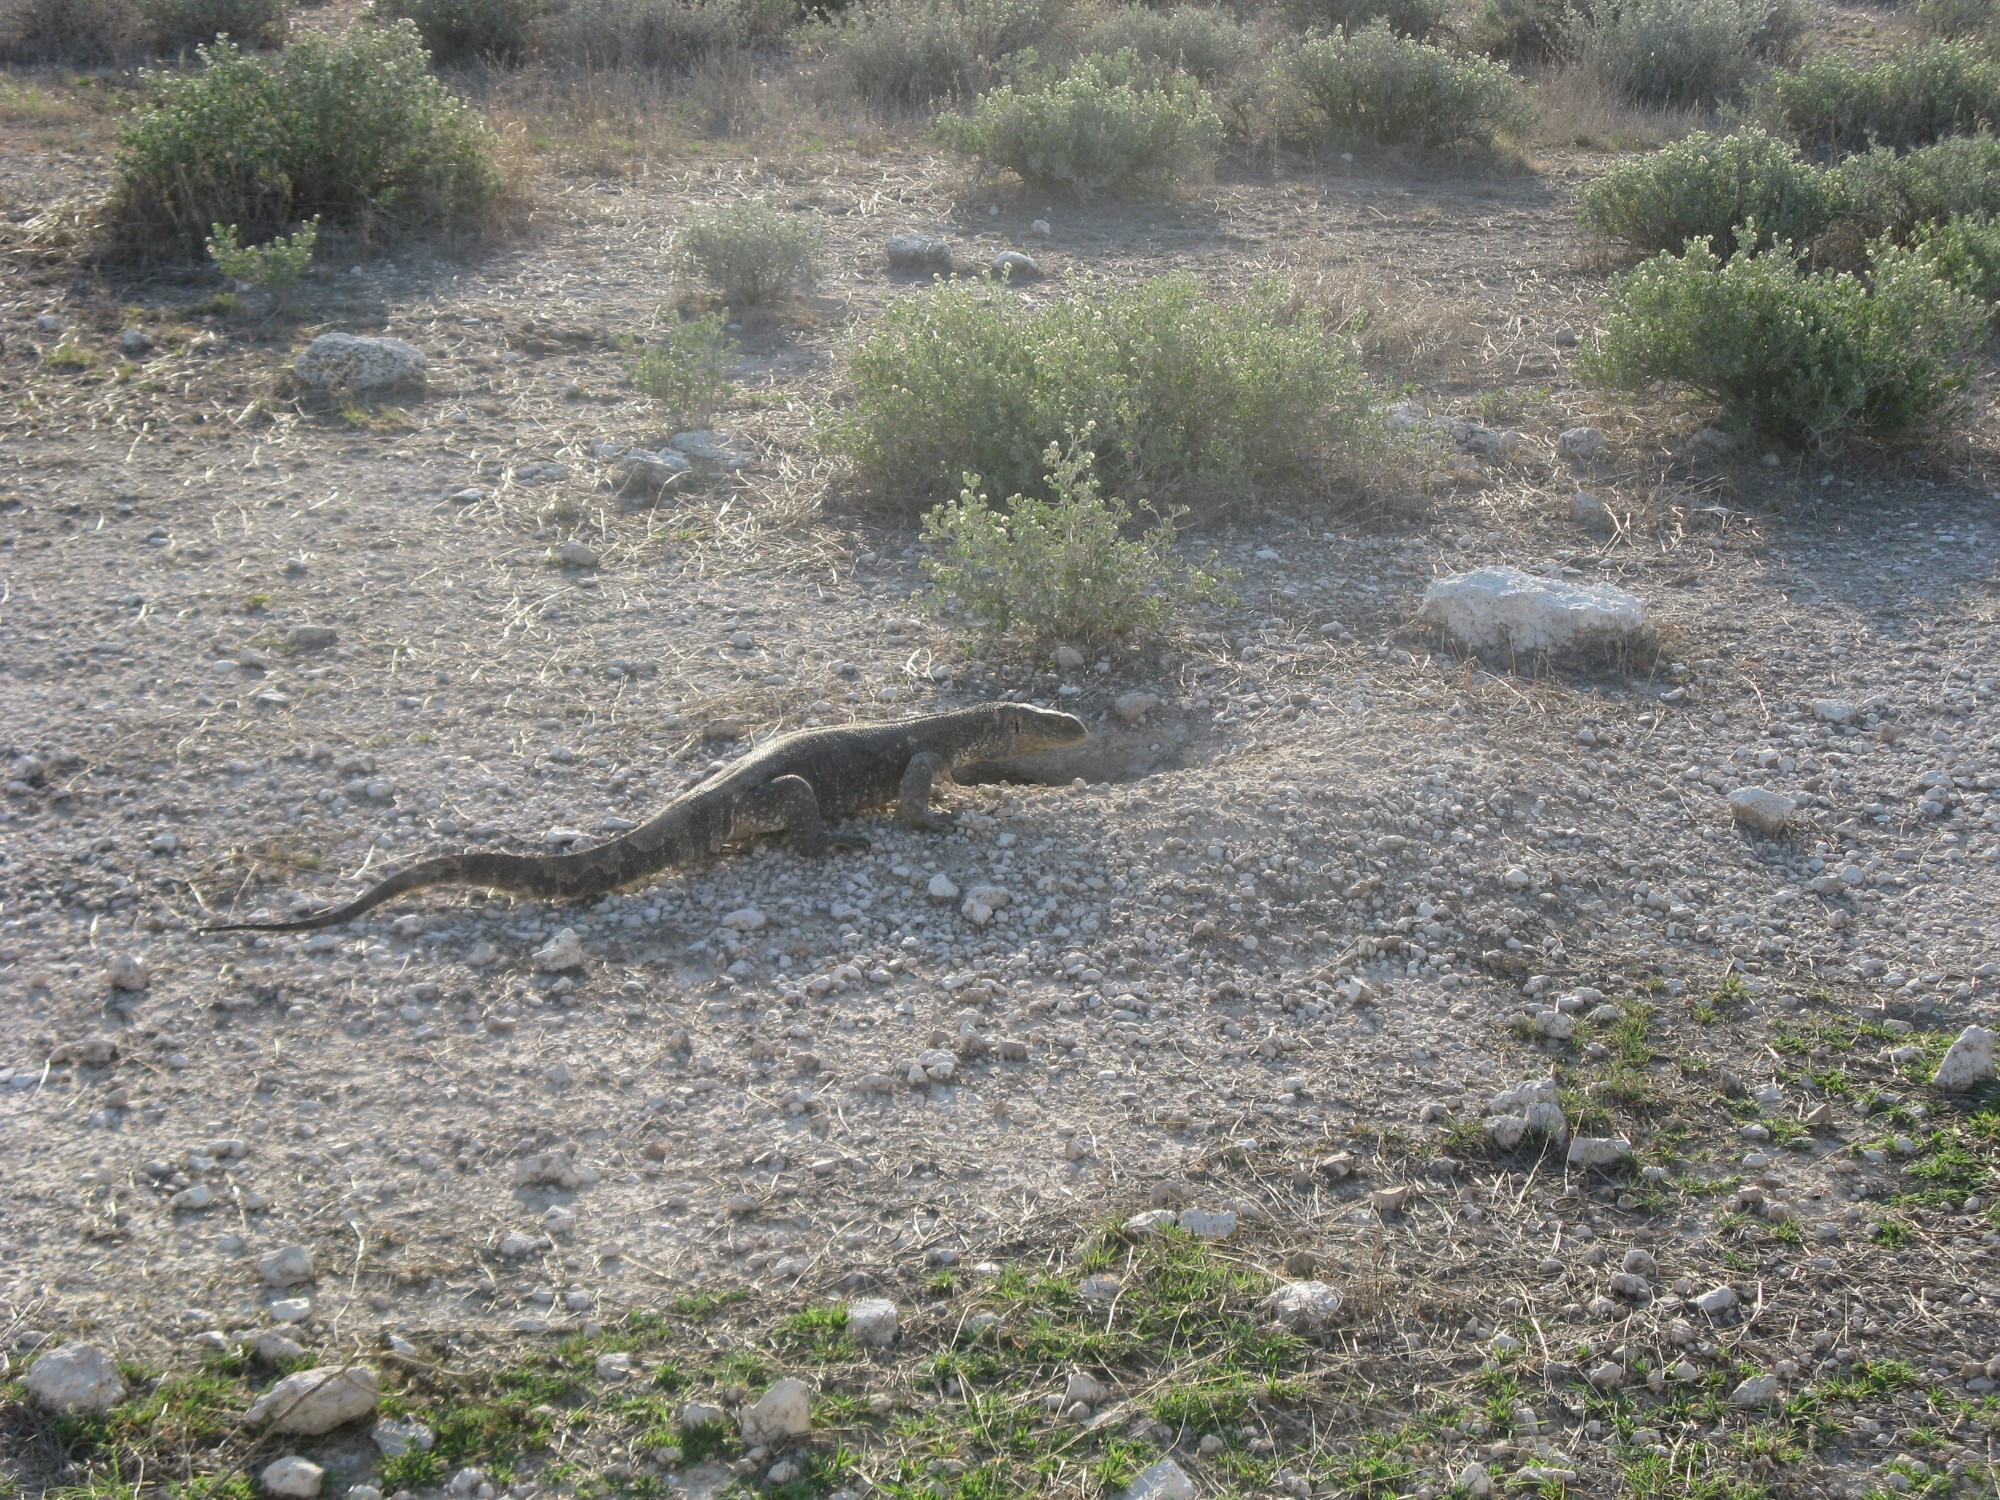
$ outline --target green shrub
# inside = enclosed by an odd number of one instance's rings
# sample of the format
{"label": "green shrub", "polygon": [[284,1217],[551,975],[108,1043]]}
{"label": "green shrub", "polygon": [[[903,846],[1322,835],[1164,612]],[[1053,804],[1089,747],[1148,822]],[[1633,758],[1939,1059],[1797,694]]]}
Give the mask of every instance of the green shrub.
{"label": "green shrub", "polygon": [[1011,171],[1032,184],[1088,195],[1106,189],[1158,188],[1210,173],[1223,130],[1207,93],[1187,74],[1149,72],[1129,50],[1110,59],[1085,55],[1066,70],[1027,68],[1015,80],[982,96],[969,117],[949,113],[938,122],[938,136],[953,149],[979,158],[989,166]]}
{"label": "green shrub", "polygon": [[534,25],[532,47],[537,57],[594,70],[638,68],[680,74],[713,57],[780,45],[797,23],[799,12],[793,0],[571,0],[546,14]]}
{"label": "green shrub", "polygon": [[2000,38],[2000,0],[1917,0],[1913,10],[1919,27],[1927,36],[1949,40],[1993,41]]}
{"label": "green shrub", "polygon": [[1951,409],[1970,376],[1971,356],[1983,337],[1984,309],[1908,251],[1890,249],[1877,259],[1870,285],[1848,272],[1806,272],[1786,246],[1720,261],[1705,241],[1696,241],[1681,258],[1660,255],[1627,275],[1611,290],[1604,338],[1585,360],[1585,372],[1598,383],[1632,390],[1660,383],[1695,390],[1720,402],[1735,420],[1774,436],[1827,449],[1852,434],[1887,438],[1925,424]]}
{"label": "green shrub", "polygon": [[1990,136],[1949,138],[1903,155],[1884,146],[1846,158],[1833,171],[1847,237],[1855,245],[1885,237],[1899,243],[1906,241],[1922,226],[1960,216],[2000,213],[2000,141]]}
{"label": "green shrub", "polygon": [[406,18],[415,24],[426,49],[441,63],[473,61],[513,62],[527,53],[537,23],[545,9],[545,0],[371,0],[367,14],[378,22]]}
{"label": "green shrub", "polygon": [[1138,537],[1125,536],[1133,515],[1124,500],[1103,498],[1084,431],[1067,449],[1053,442],[1042,455],[1048,499],[1016,493],[998,510],[977,489],[979,477],[970,474],[958,499],[935,508],[925,517],[924,538],[942,550],[924,563],[941,594],[957,601],[991,638],[1018,632],[1032,639],[1092,644],[1159,629],[1175,602],[1212,596],[1216,581],[1174,556],[1174,516],[1160,516]]}
{"label": "green shrub", "polygon": [[1256,62],[1259,50],[1256,37],[1226,12],[1208,7],[1183,4],[1168,10],[1151,10],[1136,6],[1122,6],[1106,14],[1084,35],[1084,51],[1109,55],[1129,51],[1144,61],[1168,70],[1179,69],[1209,88]]}
{"label": "green shrub", "polygon": [[1583,16],[1572,0],[1484,0],[1471,21],[1470,37],[1473,48],[1496,58],[1517,63],[1541,63],[1563,57],[1571,50],[1572,36]]}
{"label": "green shrub", "polygon": [[1439,146],[1461,141],[1490,142],[1496,134],[1524,130],[1532,123],[1532,112],[1520,87],[1505,67],[1488,60],[1461,56],[1437,46],[1397,36],[1380,20],[1355,34],[1308,38],[1283,59],[1284,74],[1301,116],[1304,133],[1319,145],[1335,147],[1366,141]]}
{"label": "green shrub", "polygon": [[1576,31],[1578,56],[1627,99],[1639,104],[1676,106],[1711,105],[1740,91],[1764,60],[1782,60],[1795,49],[1802,31],[1801,14],[1790,0],[1617,0],[1599,4]]}
{"label": "green shrub", "polygon": [[1062,34],[1075,0],[875,0],[848,9],[832,34],[831,48],[856,95],[881,108],[909,108],[929,105],[943,99],[968,97],[998,80],[1009,60],[1032,48],[1048,49]]}
{"label": "green shrub", "polygon": [[246,55],[229,42],[199,48],[201,67],[186,73],[147,74],[154,97],[121,132],[115,222],[133,244],[195,252],[215,223],[235,224],[247,242],[262,241],[307,218],[368,236],[475,227],[502,187],[487,135],[464,104],[427,73],[427,59],[413,26],[404,20],[386,29],[356,27],[338,36],[306,35],[270,59]]}
{"label": "green shrub", "polygon": [[1942,224],[1927,225],[1919,229],[1910,247],[1914,254],[1930,264],[1950,285],[1988,304],[1990,308],[2000,308],[2000,219],[1990,215],[1955,217]]}
{"label": "green shrub", "polygon": [[725,399],[729,388],[728,370],[735,351],[720,315],[711,314],[674,324],[654,340],[643,345],[629,339],[622,346],[628,356],[627,375],[635,387],[660,404],[673,422],[699,425],[707,420]]}
{"label": "green shrub", "polygon": [[130,0],[0,0],[0,61],[15,63],[60,63],[90,65],[118,62],[130,55],[140,41],[142,28]]}
{"label": "green shrub", "polygon": [[225,35],[237,43],[260,47],[275,46],[283,41],[290,21],[291,0],[137,0],[137,11],[154,47],[165,52],[181,52]]}
{"label": "green shrub", "polygon": [[1237,303],[1217,304],[1191,275],[1178,274],[1121,290],[1089,285],[1072,296],[1031,306],[993,281],[946,283],[895,301],[848,359],[854,406],[832,429],[832,445],[854,461],[864,481],[884,498],[923,507],[952,492],[965,472],[980,473],[1002,493],[1040,493],[1045,445],[1085,429],[1108,485],[1155,499],[1244,492],[1287,482],[1310,469],[1326,445],[1351,440],[1366,416],[1367,385],[1350,355],[1323,335],[1314,318],[1296,313],[1276,284],[1260,282]]}
{"label": "green shrub", "polygon": [[693,219],[674,236],[674,258],[681,274],[699,277],[715,288],[728,305],[738,308],[768,304],[810,289],[817,277],[816,236],[810,224],[758,203],[742,203]]}
{"label": "green shrub", "polygon": [[1286,10],[1301,29],[1355,33],[1381,20],[1397,35],[1424,39],[1445,29],[1448,7],[1446,0],[1287,0]]}
{"label": "green shrub", "polygon": [[242,246],[236,225],[213,225],[205,248],[225,280],[249,287],[270,297],[275,312],[304,278],[310,266],[317,242],[319,222],[315,217],[290,236],[276,237],[262,245]]}
{"label": "green shrub", "polygon": [[1877,144],[1898,149],[1921,146],[1952,135],[1989,130],[2000,124],[2000,66],[1962,43],[1935,42],[1904,50],[1871,67],[1836,54],[1811,58],[1795,72],[1773,75],[1764,110],[1771,126],[1811,150],[1845,154]]}
{"label": "green shrub", "polygon": [[1802,245],[1820,235],[1833,220],[1839,202],[1830,174],[1801,158],[1796,148],[1753,129],[1726,138],[1698,132],[1646,156],[1620,164],[1585,186],[1580,195],[1580,220],[1585,226],[1648,253],[1664,250],[1679,253],[1693,238],[1708,238],[1712,244],[1734,246],[1740,228],[1754,219],[1757,249],[1781,239]]}

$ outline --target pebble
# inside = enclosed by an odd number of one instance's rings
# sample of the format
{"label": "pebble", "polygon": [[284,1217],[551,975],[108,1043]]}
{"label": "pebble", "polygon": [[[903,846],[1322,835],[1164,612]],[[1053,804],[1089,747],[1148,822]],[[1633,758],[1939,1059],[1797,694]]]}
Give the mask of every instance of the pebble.
{"label": "pebble", "polygon": [[106,979],[112,987],[121,991],[136,992],[147,989],[151,981],[150,970],[145,960],[137,955],[119,954],[113,956],[106,964]]}
{"label": "pebble", "polygon": [[1735,1290],[1731,1286],[1721,1285],[1693,1299],[1693,1304],[1697,1309],[1711,1317],[1719,1317],[1736,1308],[1740,1300]]}
{"label": "pebble", "polygon": [[94,1413],[108,1410],[124,1399],[125,1386],[115,1360],[107,1351],[90,1342],[77,1342],[40,1354],[22,1382],[31,1402],[54,1413]]}
{"label": "pebble", "polygon": [[991,272],[997,278],[1017,283],[1040,279],[1043,273],[1038,263],[1023,251],[1007,250],[996,255],[991,262]]}
{"label": "pebble", "polygon": [[1122,1493],[1122,1500],[1196,1500],[1197,1490],[1187,1473],[1170,1457],[1158,1461],[1137,1475]]}
{"label": "pebble", "polygon": [[319,1466],[300,1456],[290,1455],[277,1459],[262,1469],[259,1478],[265,1490],[274,1495],[288,1497],[313,1497],[319,1495],[325,1471]]}
{"label": "pebble", "polygon": [[900,1326],[898,1309],[893,1301],[886,1299],[864,1299],[850,1304],[848,1311],[848,1333],[862,1347],[883,1348],[895,1342]]}
{"label": "pebble", "polygon": [[745,1444],[753,1446],[778,1446],[809,1434],[811,1430],[810,1408],[811,1390],[803,1381],[789,1376],[776,1382],[753,1404],[744,1408],[738,1417],[739,1432]]}
{"label": "pebble", "polygon": [[1210,1211],[1188,1208],[1181,1211],[1178,1218],[1179,1227],[1196,1239],[1209,1240],[1227,1239],[1237,1231],[1238,1215],[1230,1210]]}
{"label": "pebble", "polygon": [[1762,787],[1750,786],[1736,789],[1728,794],[1726,801],[1731,816],[1735,823],[1769,835],[1782,834],[1790,824],[1797,811],[1797,804],[1788,796]]}
{"label": "pebble", "polygon": [[533,961],[536,968],[543,972],[565,972],[583,968],[586,961],[580,938],[572,927],[564,927],[546,944],[533,952]]}
{"label": "pebble", "polygon": [[1944,1093],[1963,1092],[1995,1077],[1994,1056],[1995,1032],[1979,1025],[1968,1025],[1954,1041],[1939,1064],[1932,1082],[1934,1087]]}
{"label": "pebble", "polygon": [[293,1245],[265,1252],[258,1257],[259,1272],[266,1285],[282,1288],[313,1280],[315,1276],[315,1262],[310,1248],[300,1245]]}

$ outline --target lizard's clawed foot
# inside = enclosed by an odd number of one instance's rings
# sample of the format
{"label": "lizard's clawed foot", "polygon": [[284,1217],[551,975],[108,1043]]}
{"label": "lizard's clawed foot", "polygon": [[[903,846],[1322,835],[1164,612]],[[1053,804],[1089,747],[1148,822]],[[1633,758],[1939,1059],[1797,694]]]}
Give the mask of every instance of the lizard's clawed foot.
{"label": "lizard's clawed foot", "polygon": [[852,853],[871,853],[872,846],[869,840],[862,835],[850,833],[830,833],[827,837],[826,846],[828,850],[836,850]]}

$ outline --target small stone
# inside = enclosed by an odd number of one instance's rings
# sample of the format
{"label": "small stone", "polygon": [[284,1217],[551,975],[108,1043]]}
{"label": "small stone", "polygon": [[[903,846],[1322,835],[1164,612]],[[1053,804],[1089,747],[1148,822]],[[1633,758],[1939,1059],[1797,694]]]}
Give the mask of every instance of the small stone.
{"label": "small stone", "polygon": [[755,908],[742,908],[729,913],[722,918],[720,924],[725,929],[741,932],[751,932],[761,930],[766,924],[767,919],[761,911]]}
{"label": "small stone", "polygon": [[669,447],[656,450],[633,448],[626,451],[616,461],[614,469],[621,494],[657,496],[674,485],[693,470],[693,464],[687,456]]}
{"label": "small stone", "polygon": [[435,1433],[429,1426],[414,1420],[391,1417],[378,1420],[371,1430],[371,1438],[381,1455],[386,1458],[400,1457],[412,1451],[429,1451],[435,1443]]}
{"label": "small stone", "polygon": [[1066,644],[1060,644],[1053,650],[1053,658],[1058,668],[1064,671],[1079,671],[1085,664],[1085,659],[1082,653],[1073,646]]}
{"label": "small stone", "polygon": [[119,990],[133,992],[146,990],[150,983],[150,970],[144,959],[136,955],[118,954],[109,959],[106,968],[106,977],[111,986]]}
{"label": "small stone", "polygon": [[317,1435],[373,1412],[380,1399],[380,1383],[375,1371],[364,1366],[345,1367],[323,1366],[287,1375],[255,1402],[245,1417],[252,1424],[270,1420],[272,1431]]}
{"label": "small stone", "polygon": [[1494,1493],[1494,1482],[1488,1469],[1476,1460],[1463,1465],[1457,1476],[1456,1485],[1471,1500],[1490,1500]]}
{"label": "small stone", "polygon": [[1052,237],[1053,229],[1049,220],[1037,218],[1031,222],[1030,229],[1038,238],[1047,239]]}
{"label": "small stone", "polygon": [[1619,589],[1534,576],[1508,566],[1490,566],[1436,580],[1427,590],[1419,615],[1424,622],[1440,627],[1473,650],[1550,651],[1583,651],[1631,646],[1650,635],[1650,617],[1639,599]]}
{"label": "small stone", "polygon": [[1814,700],[1811,705],[1811,710],[1816,721],[1837,725],[1844,725],[1852,722],[1858,715],[1856,704],[1846,700],[1829,698]]}
{"label": "small stone", "polygon": [[554,551],[553,557],[561,566],[582,569],[596,569],[600,563],[600,557],[596,550],[578,540],[570,539],[562,542]]}
{"label": "small stone", "polygon": [[276,1330],[264,1330],[253,1334],[249,1341],[251,1349],[260,1360],[273,1365],[282,1365],[301,1358],[305,1352],[304,1347],[296,1340]]}
{"label": "small stone", "polygon": [[581,969],[585,964],[585,957],[579,937],[573,928],[564,927],[546,944],[532,954],[535,967],[542,972],[561,972]]}
{"label": "small stone", "polygon": [[126,1391],[116,1362],[106,1351],[91,1343],[69,1344],[39,1355],[25,1377],[24,1386],[31,1401],[46,1410],[58,1413],[82,1412],[93,1413],[108,1410],[122,1400]]}
{"label": "small stone", "polygon": [[1402,1212],[1414,1196],[1414,1191],[1408,1184],[1380,1188],[1368,1193],[1368,1204],[1377,1214],[1386,1215]]}
{"label": "small stone", "polygon": [[596,1373],[599,1380],[618,1381],[626,1379],[632,1372],[632,1355],[625,1351],[616,1351],[598,1355],[595,1364]]}
{"label": "small stone", "polygon": [[118,1055],[118,1045],[115,1039],[106,1035],[94,1033],[58,1049],[54,1060],[75,1062],[86,1066],[105,1067]]}
{"label": "small stone", "polygon": [[260,1479],[265,1490],[273,1495],[287,1497],[314,1497],[319,1494],[325,1471],[319,1466],[300,1456],[292,1455],[279,1458],[261,1470]]}
{"label": "small stone", "polygon": [[1122,1281],[1117,1277],[1104,1274],[1094,1274],[1083,1278],[1078,1287],[1078,1294],[1086,1300],[1096,1302],[1110,1302],[1115,1300],[1123,1290]]}
{"label": "small stone", "polygon": [[296,1297],[274,1300],[269,1306],[268,1311],[274,1320],[281,1323],[292,1324],[302,1322],[311,1315],[312,1305],[310,1297]]}
{"label": "small stone", "polygon": [[1933,1086],[1943,1092],[1962,1092],[1995,1077],[1994,1056],[1995,1032],[1977,1025],[1968,1025],[1954,1041],[1939,1065],[1933,1079]]}
{"label": "small stone", "polygon": [[1234,1234],[1238,1226],[1238,1215],[1230,1210],[1211,1211],[1189,1208],[1181,1211],[1178,1217],[1179,1227],[1195,1238],[1205,1240],[1218,1240],[1227,1238]]}
{"label": "small stone", "polygon": [[926,888],[929,896],[936,900],[948,902],[957,900],[960,894],[959,887],[946,875],[940,873],[931,877]]}
{"label": "small stone", "polygon": [[143,330],[136,327],[129,327],[122,331],[119,342],[121,350],[128,355],[137,355],[150,351],[154,346],[154,339]]}
{"label": "small stone", "polygon": [[1740,1409],[1747,1409],[1765,1406],[1776,1400],[1780,1390],[1780,1382],[1775,1375],[1765,1374],[1749,1377],[1738,1384],[1729,1395],[1730,1405]]}
{"label": "small stone", "polygon": [[693,1433],[708,1427],[722,1425],[727,1419],[727,1412],[719,1406],[692,1400],[682,1408],[679,1418],[679,1425],[682,1433]]}
{"label": "small stone", "polygon": [[1621,1384],[1625,1373],[1623,1367],[1612,1361],[1605,1361],[1588,1372],[1586,1378],[1593,1387],[1600,1389],[1611,1389]]}
{"label": "small stone", "polygon": [[1061,1400],[1062,1409],[1066,1411],[1074,1406],[1081,1405],[1087,1408],[1095,1408],[1103,1404],[1111,1393],[1104,1384],[1088,1373],[1079,1371],[1071,1373],[1067,1378]]}
{"label": "small stone", "polygon": [[743,1441],[750,1446],[781,1446],[793,1439],[807,1436],[811,1430],[810,1407],[811,1390],[803,1381],[788,1377],[775,1382],[754,1404],[743,1409],[738,1418],[739,1431]]}
{"label": "small stone", "polygon": [[1565,457],[1573,460],[1586,461],[1602,457],[1608,450],[1609,444],[1601,430],[1591,426],[1583,426],[1563,431],[1557,441],[1559,452]]}
{"label": "small stone", "polygon": [[1580,490],[1572,496],[1570,507],[1571,518],[1575,523],[1588,529],[1594,530],[1608,524],[1610,517],[1609,509],[1601,497],[1594,493]]}
{"label": "small stone", "polygon": [[1004,281],[1023,282],[1040,279],[1043,273],[1038,263],[1023,251],[1007,250],[996,255],[991,264],[992,275]]}
{"label": "small stone", "polygon": [[317,338],[294,361],[293,378],[303,391],[322,396],[346,393],[363,397],[420,392],[426,384],[428,360],[422,351],[404,341],[392,338],[358,337],[342,333],[327,333]]}
{"label": "small stone", "polygon": [[1570,1165],[1590,1169],[1609,1169],[1628,1159],[1632,1149],[1630,1141],[1623,1137],[1598,1137],[1576,1136],[1570,1143],[1567,1160]]}
{"label": "small stone", "polygon": [[1788,826],[1796,810],[1796,803],[1788,796],[1760,787],[1744,787],[1728,793],[1727,804],[1734,823],[1770,835],[1782,834]]}
{"label": "small stone", "polygon": [[1622,1271],[1614,1274],[1609,1280],[1608,1287],[1612,1295],[1642,1302],[1649,1300],[1652,1294],[1651,1285],[1645,1277]]}
{"label": "small stone", "polygon": [[514,1177],[515,1186],[552,1186],[566,1191],[597,1184],[601,1174],[594,1168],[574,1161],[566,1150],[558,1148],[530,1155],[516,1165]]}
{"label": "small stone", "polygon": [[1122,1493],[1122,1500],[1195,1500],[1197,1492],[1191,1479],[1173,1459],[1161,1459],[1140,1473]]}
{"label": "small stone", "polygon": [[195,1183],[188,1188],[173,1194],[168,1201],[169,1207],[174,1210],[196,1212],[206,1209],[215,1201],[215,1192],[205,1183]]}
{"label": "small stone", "polygon": [[1310,1280],[1289,1283],[1280,1287],[1266,1298],[1264,1306],[1276,1322],[1296,1332],[1312,1332],[1321,1328],[1332,1319],[1342,1305],[1342,1296],[1325,1282]]}
{"label": "small stone", "polygon": [[1658,1278],[1659,1270],[1656,1258],[1644,1249],[1634,1247],[1627,1250],[1621,1261],[1621,1268],[1624,1272],[1650,1280]]}
{"label": "small stone", "polygon": [[1699,1310],[1712,1318],[1721,1316],[1736,1308],[1740,1300],[1735,1290],[1727,1285],[1720,1285],[1693,1299],[1693,1305]]}
{"label": "small stone", "polygon": [[311,1250],[306,1246],[294,1245],[266,1252],[259,1256],[258,1266],[261,1277],[267,1285],[281,1288],[315,1280],[315,1262]]}
{"label": "small stone", "polygon": [[753,456],[751,450],[736,435],[705,429],[675,433],[669,440],[669,446],[697,463],[717,465],[725,469],[739,469],[749,466]]}
{"label": "small stone", "polygon": [[1160,698],[1155,694],[1134,690],[1119,695],[1113,702],[1113,710],[1126,725],[1136,725],[1160,705]]}
{"label": "small stone", "polygon": [[1162,1208],[1141,1212],[1124,1221],[1122,1229],[1126,1234],[1136,1237],[1150,1237],[1159,1235],[1166,1229],[1178,1225],[1178,1215],[1173,1209]]}
{"label": "small stone", "polygon": [[865,1347],[882,1348],[895,1342],[899,1329],[899,1314],[896,1304],[888,1299],[863,1299],[850,1304],[848,1311],[848,1332],[855,1341]]}

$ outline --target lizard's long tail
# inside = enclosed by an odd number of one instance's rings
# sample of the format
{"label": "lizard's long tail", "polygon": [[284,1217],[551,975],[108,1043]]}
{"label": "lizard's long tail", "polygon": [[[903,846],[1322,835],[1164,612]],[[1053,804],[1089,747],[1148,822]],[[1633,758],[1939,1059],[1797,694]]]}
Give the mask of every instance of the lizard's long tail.
{"label": "lizard's long tail", "polygon": [[534,856],[501,852],[467,852],[429,858],[390,875],[348,903],[287,921],[217,923],[199,929],[204,932],[238,931],[298,932],[321,929],[346,922],[409,891],[445,884],[460,884],[508,890],[545,899],[585,899],[603,894],[682,860],[710,851],[719,840],[695,825],[703,821],[684,800],[671,805],[648,823],[606,843],[572,854]]}

